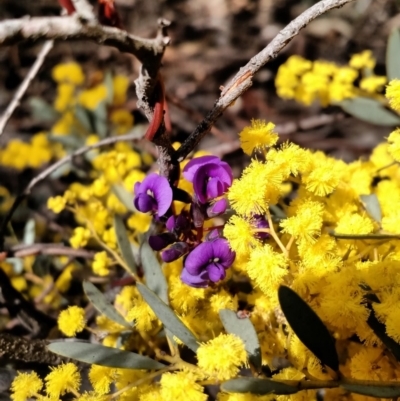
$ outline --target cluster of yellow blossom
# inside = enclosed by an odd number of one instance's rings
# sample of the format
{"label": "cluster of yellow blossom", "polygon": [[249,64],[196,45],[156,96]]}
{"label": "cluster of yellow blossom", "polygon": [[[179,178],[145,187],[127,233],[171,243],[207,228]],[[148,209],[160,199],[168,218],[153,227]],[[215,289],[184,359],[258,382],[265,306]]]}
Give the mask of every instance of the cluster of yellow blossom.
{"label": "cluster of yellow blossom", "polygon": [[370,50],[366,50],[361,53],[353,55],[350,60],[348,65],[340,66],[332,62],[324,61],[311,61],[296,55],[292,56],[283,64],[279,67],[275,81],[277,92],[279,96],[285,99],[293,99],[308,106],[316,100],[319,100],[323,106],[336,103],[346,99],[358,96],[375,97],[379,98],[382,90],[387,81],[387,77],[372,74],[375,66],[375,61]]}

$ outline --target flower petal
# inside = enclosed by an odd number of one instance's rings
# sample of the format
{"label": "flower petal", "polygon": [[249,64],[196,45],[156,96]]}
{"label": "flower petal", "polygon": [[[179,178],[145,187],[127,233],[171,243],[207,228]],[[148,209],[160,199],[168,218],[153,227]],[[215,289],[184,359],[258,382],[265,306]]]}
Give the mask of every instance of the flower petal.
{"label": "flower petal", "polygon": [[222,239],[224,238],[219,238],[209,243],[211,243],[213,247],[213,255],[214,259],[217,258],[219,259],[219,264],[220,264],[226,269],[230,267],[232,265],[236,255],[234,251],[231,250],[227,241],[228,240]]}
{"label": "flower petal", "polygon": [[191,275],[184,267],[181,274],[181,280],[186,284],[193,287],[200,288],[204,288],[208,286],[209,279],[207,270],[205,270],[198,275]]}
{"label": "flower petal", "polygon": [[199,168],[206,164],[210,163],[211,162],[218,162],[221,160],[216,156],[203,156],[201,157],[195,158],[189,161],[186,165],[183,170],[183,175],[187,181],[192,182],[193,182],[193,179],[194,175],[198,169]]}
{"label": "flower petal", "polygon": [[225,278],[226,274],[225,268],[219,263],[211,263],[207,268],[209,279],[214,282],[217,282]]}
{"label": "flower petal", "polygon": [[172,189],[167,179],[154,173],[149,175],[148,175],[142,183],[140,190],[146,192],[149,190],[152,192],[157,203],[157,212],[159,216],[163,216],[168,210],[171,205],[173,197]]}
{"label": "flower petal", "polygon": [[209,263],[214,257],[213,250],[213,246],[211,242],[204,242],[200,244],[190,252],[184,262],[184,266],[191,275],[197,275],[206,268]]}
{"label": "flower petal", "polygon": [[153,197],[145,193],[140,193],[134,197],[134,205],[137,210],[143,213],[146,213],[150,211],[153,211],[157,209],[157,204]]}

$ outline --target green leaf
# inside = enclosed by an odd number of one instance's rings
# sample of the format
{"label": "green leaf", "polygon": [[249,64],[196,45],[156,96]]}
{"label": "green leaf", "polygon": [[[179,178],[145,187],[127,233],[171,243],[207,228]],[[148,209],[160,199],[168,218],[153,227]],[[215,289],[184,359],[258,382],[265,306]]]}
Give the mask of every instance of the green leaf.
{"label": "green leaf", "polygon": [[381,209],[378,198],[377,198],[376,194],[371,194],[369,195],[360,195],[361,200],[363,203],[366,210],[370,217],[376,221],[376,222],[381,223],[382,218],[382,214]]}
{"label": "green leaf", "polygon": [[334,237],[338,239],[359,240],[377,240],[396,239],[400,239],[400,234],[390,234],[382,233],[360,234],[353,234],[337,233],[333,231],[332,230],[329,234]]}
{"label": "green leaf", "polygon": [[86,295],[89,300],[97,310],[111,320],[127,328],[133,327],[133,324],[126,321],[119,313],[111,303],[107,300],[102,292],[98,290],[96,286],[90,282],[85,280],[83,283],[83,288]]}
{"label": "green leaf", "polygon": [[298,389],[295,387],[281,382],[268,379],[263,379],[247,377],[245,378],[241,378],[229,380],[221,384],[221,390],[225,392],[236,393],[249,393],[257,395],[265,395],[269,394],[286,395],[298,393]]}
{"label": "green leaf", "polygon": [[48,135],[48,138],[50,141],[60,143],[66,147],[74,150],[84,146],[85,142],[85,140],[83,137],[76,134],[71,134],[67,135]]}
{"label": "green leaf", "polygon": [[124,223],[122,219],[119,215],[114,215],[114,226],[117,238],[118,245],[124,260],[127,264],[131,271],[136,275],[137,273],[137,267],[132,250],[131,244],[128,237],[126,229]]}
{"label": "green leaf", "polygon": [[227,309],[221,309],[219,313],[221,320],[225,329],[228,333],[234,334],[241,338],[245,345],[245,348],[249,356],[250,361],[259,371],[261,368],[262,362],[260,345],[257,334],[254,327],[252,323],[248,317],[240,319],[234,311]]}
{"label": "green leaf", "polygon": [[378,125],[384,126],[388,126],[392,127],[400,124],[400,116],[391,111],[387,109],[378,101],[367,98],[357,97],[353,99],[348,99],[341,102],[339,104],[346,112],[355,117],[366,122]]}
{"label": "green leaf", "polygon": [[150,358],[145,356],[130,352],[116,349],[117,348],[106,347],[102,345],[82,342],[71,342],[59,341],[48,344],[48,349],[52,352],[65,357],[77,360],[81,362],[114,368],[157,370],[167,367],[165,365]]}
{"label": "green leaf", "polygon": [[379,382],[357,381],[354,381],[346,383],[346,382],[340,384],[340,387],[350,392],[364,395],[379,398],[395,398],[400,396],[400,383],[386,384],[380,384]]}
{"label": "green leaf", "polygon": [[105,85],[107,90],[106,103],[107,105],[111,105],[113,101],[114,93],[113,77],[111,72],[109,71],[108,71],[105,73],[104,84]]}
{"label": "green leaf", "polygon": [[395,79],[400,79],[400,60],[399,56],[400,52],[400,33],[399,29],[394,29],[390,35],[388,41],[386,55],[386,60],[387,76],[389,81]]}
{"label": "green leaf", "polygon": [[61,177],[70,173],[73,167],[72,161],[68,161],[59,167],[50,174],[50,176],[52,179],[56,179]]}
{"label": "green leaf", "polygon": [[154,252],[146,239],[142,244],[140,248],[140,257],[145,278],[146,278],[146,286],[152,291],[159,296],[161,300],[167,304],[169,303],[168,296],[168,287],[166,279],[161,268],[161,266]]}
{"label": "green leaf", "polygon": [[324,324],[318,316],[302,298],[298,294],[288,287],[284,286],[279,286],[278,295],[281,308],[289,324],[302,343],[324,364],[328,366],[335,371],[338,371],[339,365],[338,355],[335,346],[335,341]]}
{"label": "green leaf", "polygon": [[367,320],[367,324],[368,324],[375,334],[390,351],[400,363],[400,344],[395,341],[390,337],[386,334],[386,328],[385,324],[380,322],[376,317],[375,312],[371,305],[366,305],[370,311],[369,316]]}
{"label": "green leaf", "polygon": [[49,104],[43,99],[39,97],[31,97],[28,101],[34,119],[45,122],[52,122],[56,120],[56,119],[60,117],[60,113],[58,112]]}
{"label": "green leaf", "polygon": [[111,187],[112,191],[119,200],[128,210],[133,212],[137,212],[133,204],[133,194],[132,194],[126,190],[124,186],[120,184],[115,184]]}
{"label": "green leaf", "polygon": [[169,306],[165,303],[153,292],[144,285],[140,283],[137,283],[137,287],[141,295],[164,325],[170,332],[182,341],[187,347],[196,352],[199,346],[198,341],[191,331],[184,325]]}
{"label": "green leaf", "polygon": [[94,121],[94,125],[95,131],[98,135],[102,139],[106,137],[108,133],[107,107],[105,101],[101,101],[93,112]]}
{"label": "green leaf", "polygon": [[82,106],[78,104],[75,107],[74,113],[82,128],[88,133],[92,133],[94,132],[94,128],[92,122],[92,117],[90,111],[86,109]]}

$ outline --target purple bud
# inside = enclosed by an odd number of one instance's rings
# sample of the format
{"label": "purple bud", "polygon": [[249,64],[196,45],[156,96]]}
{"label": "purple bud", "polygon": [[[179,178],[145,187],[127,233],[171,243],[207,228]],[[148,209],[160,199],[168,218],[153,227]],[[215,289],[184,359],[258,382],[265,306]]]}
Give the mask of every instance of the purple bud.
{"label": "purple bud", "polygon": [[151,248],[156,251],[159,251],[163,249],[177,240],[176,236],[174,234],[167,232],[157,235],[152,235],[150,236],[148,241]]}
{"label": "purple bud", "polygon": [[195,228],[198,228],[203,227],[205,216],[203,210],[202,205],[200,205],[196,202],[193,202],[191,207],[191,211],[193,223]]}
{"label": "purple bud", "polygon": [[161,253],[161,257],[164,262],[169,263],[175,260],[176,260],[188,252],[189,248],[188,244],[184,242],[178,242],[174,244],[169,248]]}
{"label": "purple bud", "polygon": [[[269,228],[269,224],[268,222],[263,215],[257,215],[257,214],[253,216],[253,225],[257,228],[262,228],[260,229]],[[261,240],[269,238],[269,233],[265,232],[257,232],[254,236]]]}
{"label": "purple bud", "polygon": [[228,203],[226,199],[224,198],[223,198],[219,200],[215,202],[215,203],[208,207],[206,212],[208,217],[212,218],[222,214],[226,211]]}
{"label": "purple bud", "polygon": [[208,233],[206,237],[207,239],[207,241],[211,241],[216,239],[219,238],[220,238],[220,233],[218,229],[214,229],[212,230]]}
{"label": "purple bud", "polygon": [[175,228],[175,219],[176,221],[175,215],[174,217],[173,215],[169,217],[166,223],[166,226],[167,230],[172,232]]}

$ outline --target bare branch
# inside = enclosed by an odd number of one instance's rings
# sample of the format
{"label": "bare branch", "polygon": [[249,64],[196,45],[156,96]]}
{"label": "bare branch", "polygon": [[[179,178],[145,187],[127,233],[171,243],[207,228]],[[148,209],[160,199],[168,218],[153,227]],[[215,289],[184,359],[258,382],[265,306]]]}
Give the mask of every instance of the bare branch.
{"label": "bare branch", "polygon": [[61,244],[53,243],[36,243],[31,245],[27,244],[18,244],[5,249],[7,253],[7,257],[24,257],[34,255],[39,255],[66,256],[76,258],[76,257],[92,259],[95,253],[84,249],[76,249],[65,246]]}
{"label": "bare branch", "polygon": [[71,154],[66,156],[50,166],[31,180],[23,192],[16,197],[10,209],[0,225],[0,249],[4,249],[4,240],[6,228],[12,217],[15,211],[24,199],[29,195],[31,191],[38,183],[42,181],[63,165],[71,161],[76,157],[85,154],[91,150],[113,144],[118,142],[131,141],[141,139],[142,133],[138,132],[134,132],[134,133],[118,136],[106,138],[94,144],[82,147]]}
{"label": "bare branch", "polygon": [[53,47],[55,41],[51,40],[47,40],[43,46],[34,63],[23,81],[16,92],[12,100],[0,118],[0,137],[3,133],[6,125],[11,116],[14,111],[18,106],[27,89],[34,78],[37,74],[45,59],[47,55]]}
{"label": "bare branch", "polygon": [[76,12],[80,18],[84,21],[91,21],[93,22],[97,20],[93,11],[93,8],[87,0],[71,0],[74,5]]}
{"label": "bare branch", "polygon": [[204,136],[210,131],[212,126],[218,118],[224,111],[228,107],[252,85],[252,79],[255,73],[259,71],[267,62],[276,57],[281,50],[306,26],[313,20],[331,9],[340,7],[355,0],[323,0],[308,9],[295,19],[283,29],[278,34],[261,52],[256,55],[243,67],[239,71],[229,84],[223,89],[220,97],[213,108],[206,117],[196,128],[177,151],[178,155],[178,161],[184,160],[187,156],[197,145]]}
{"label": "bare branch", "polygon": [[76,14],[71,16],[53,17],[40,17],[16,19],[7,20],[0,22],[0,46],[9,45],[25,40],[48,40],[52,39],[57,40],[90,40],[99,44],[112,46],[123,52],[129,53],[137,57],[139,61],[143,63],[151,78],[155,79],[158,72],[166,45],[166,39],[158,36],[154,39],[145,39],[132,35],[125,31],[114,27],[104,26],[93,22],[83,23]]}

